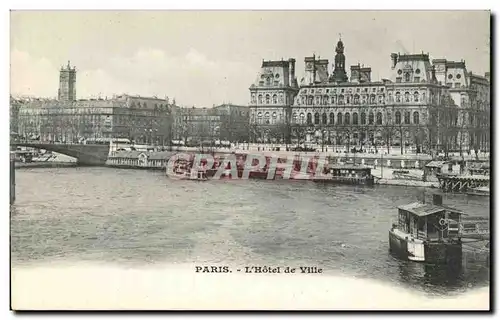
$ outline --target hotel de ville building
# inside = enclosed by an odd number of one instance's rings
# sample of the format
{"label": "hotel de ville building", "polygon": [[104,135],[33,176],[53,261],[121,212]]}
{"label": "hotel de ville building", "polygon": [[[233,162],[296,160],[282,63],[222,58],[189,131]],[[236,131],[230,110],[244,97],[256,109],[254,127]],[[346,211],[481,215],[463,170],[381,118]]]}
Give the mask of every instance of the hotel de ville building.
{"label": "hotel de ville building", "polygon": [[275,61],[263,61],[257,78],[250,88],[250,116],[251,140],[258,142],[271,142],[293,144],[313,143],[332,146],[336,149],[359,149],[394,148],[419,152],[442,151],[469,152],[473,150],[488,151],[490,142],[490,74],[486,73],[484,77],[468,72],[464,61],[457,62],[444,59],[430,60],[429,53],[403,54],[392,53],[388,58],[388,65],[391,69],[391,78],[373,81],[370,67],[355,65],[350,66],[350,76],[346,70],[346,48],[340,39],[335,48],[334,62],[330,65],[329,59],[318,59],[314,56],[305,58],[304,76],[297,82],[294,59]]}

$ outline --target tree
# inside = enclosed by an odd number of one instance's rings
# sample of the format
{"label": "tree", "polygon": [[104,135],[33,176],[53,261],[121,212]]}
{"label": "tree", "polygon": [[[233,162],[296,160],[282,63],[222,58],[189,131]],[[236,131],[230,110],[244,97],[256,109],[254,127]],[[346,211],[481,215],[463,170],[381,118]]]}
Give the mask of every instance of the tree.
{"label": "tree", "polygon": [[387,148],[387,152],[389,155],[390,151],[390,147],[392,143],[394,126],[393,127],[392,123],[386,123],[386,124],[382,126],[381,135],[382,133],[382,138]]}

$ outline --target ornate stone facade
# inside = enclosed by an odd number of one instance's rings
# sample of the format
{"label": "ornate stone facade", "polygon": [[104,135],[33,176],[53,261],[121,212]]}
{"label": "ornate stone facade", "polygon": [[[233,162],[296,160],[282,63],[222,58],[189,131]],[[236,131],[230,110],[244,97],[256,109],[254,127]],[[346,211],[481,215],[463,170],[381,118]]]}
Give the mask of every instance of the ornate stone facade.
{"label": "ornate stone facade", "polygon": [[[255,127],[254,141],[299,143],[312,142],[360,148],[371,146],[410,146],[420,150],[435,149],[449,151],[461,148],[465,150],[474,147],[468,140],[458,139],[460,125],[457,121],[461,109],[453,97],[454,89],[439,81],[441,69],[430,63],[429,54],[392,54],[392,75],[390,80],[371,81],[371,68],[358,65],[351,66],[351,80],[347,81],[345,66],[344,45],[340,40],[336,47],[336,54],[333,74],[328,76],[328,60],[305,57],[305,75],[299,88],[275,81],[280,77],[274,77],[275,84],[266,82],[266,74],[276,73],[265,68],[270,65],[280,68],[286,69],[286,63],[278,61],[264,63],[256,83],[251,88],[251,126]],[[489,113],[489,82],[476,80],[478,90],[467,84],[459,89],[473,92],[482,98],[473,98],[481,102],[482,110]],[[288,101],[272,100],[280,95],[294,98]],[[477,79],[464,73],[463,78]]]}
{"label": "ornate stone facade", "polygon": [[291,106],[298,90],[298,86],[295,74],[295,59],[290,59],[287,61],[263,61],[260,71],[255,82],[250,87],[251,96],[250,107],[250,135],[252,140],[259,141],[272,137],[278,137],[285,140],[289,137],[289,130],[291,111]]}

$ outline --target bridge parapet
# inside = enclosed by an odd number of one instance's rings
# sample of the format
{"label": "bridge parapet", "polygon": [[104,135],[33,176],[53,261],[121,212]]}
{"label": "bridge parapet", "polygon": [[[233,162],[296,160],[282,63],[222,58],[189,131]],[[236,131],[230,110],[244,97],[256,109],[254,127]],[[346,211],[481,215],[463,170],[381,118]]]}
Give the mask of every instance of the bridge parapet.
{"label": "bridge parapet", "polygon": [[109,151],[109,145],[85,144],[48,143],[24,142],[14,141],[16,142],[11,142],[11,145],[16,146],[29,147],[31,148],[42,149],[63,154],[72,157],[76,158],[79,165],[83,165],[104,166],[108,157]]}

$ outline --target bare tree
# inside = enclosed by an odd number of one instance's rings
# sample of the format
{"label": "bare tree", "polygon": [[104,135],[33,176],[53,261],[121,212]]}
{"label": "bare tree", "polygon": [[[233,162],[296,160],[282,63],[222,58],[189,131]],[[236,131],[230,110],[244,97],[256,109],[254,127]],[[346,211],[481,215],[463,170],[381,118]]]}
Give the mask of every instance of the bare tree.
{"label": "bare tree", "polygon": [[386,145],[388,155],[390,152],[390,147],[392,143],[393,138],[394,126],[391,124],[393,123],[386,123],[382,128],[381,132],[383,141]]}

